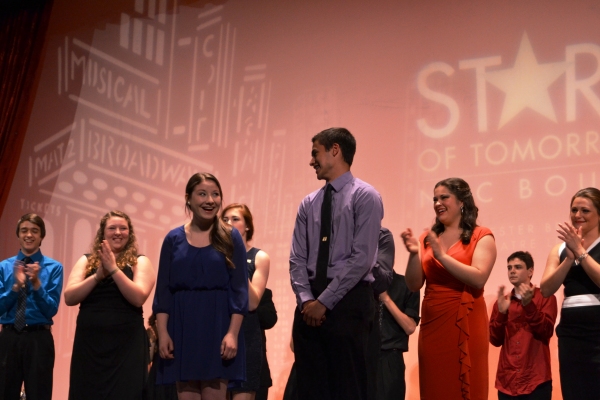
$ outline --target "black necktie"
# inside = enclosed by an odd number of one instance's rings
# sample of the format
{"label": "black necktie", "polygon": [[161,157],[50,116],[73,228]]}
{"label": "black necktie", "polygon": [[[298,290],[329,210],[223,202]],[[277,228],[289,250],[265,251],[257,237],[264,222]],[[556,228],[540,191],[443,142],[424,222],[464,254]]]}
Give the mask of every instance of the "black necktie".
{"label": "black necktie", "polygon": [[[15,319],[14,326],[16,330],[20,332],[26,325],[26,311],[27,291],[27,287],[26,282],[20,289],[18,295],[16,312],[15,313]],[[22,260],[24,264],[29,264],[33,262],[33,261],[30,257],[26,257]]]}
{"label": "black necktie", "polygon": [[320,238],[316,268],[316,276],[313,284],[314,296],[317,297],[324,291],[327,286],[327,270],[329,262],[329,257],[331,233],[331,214],[332,192],[332,186],[327,183],[321,209],[321,217]]}

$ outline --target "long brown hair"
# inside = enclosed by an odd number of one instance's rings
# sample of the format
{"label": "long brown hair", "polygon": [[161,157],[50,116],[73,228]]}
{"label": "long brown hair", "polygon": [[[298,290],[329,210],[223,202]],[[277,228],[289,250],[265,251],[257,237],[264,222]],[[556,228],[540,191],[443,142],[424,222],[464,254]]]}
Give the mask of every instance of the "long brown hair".
{"label": "long brown hair", "polygon": [[[234,248],[231,233],[231,227],[223,222],[216,214],[209,235],[210,241],[213,247],[224,255],[228,267],[235,268],[235,266],[232,260]],[[199,184],[208,180],[214,182],[218,188],[221,199],[223,198],[221,185],[215,176],[207,172],[203,173],[196,173],[190,177],[186,186],[186,194],[188,199],[191,197],[195,187]],[[186,213],[191,213],[190,205],[186,201]]]}
{"label": "long brown hair", "polygon": [[137,245],[137,241],[131,220],[128,215],[121,211],[117,210],[110,211],[101,218],[99,227],[96,236],[92,245],[90,255],[88,259],[88,265],[86,269],[86,276],[88,276],[95,272],[101,263],[98,253],[101,248],[101,243],[105,238],[104,233],[108,220],[112,217],[119,217],[125,219],[128,225],[129,233],[129,237],[124,249],[116,258],[117,267],[123,270],[127,265],[134,266],[137,264],[138,250]]}

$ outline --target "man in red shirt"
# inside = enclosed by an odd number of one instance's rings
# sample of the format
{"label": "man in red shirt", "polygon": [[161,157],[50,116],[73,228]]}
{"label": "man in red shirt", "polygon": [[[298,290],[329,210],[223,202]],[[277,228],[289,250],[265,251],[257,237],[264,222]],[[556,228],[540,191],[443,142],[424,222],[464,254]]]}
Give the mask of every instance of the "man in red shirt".
{"label": "man in red shirt", "polygon": [[498,400],[511,399],[536,400],[552,400],[552,382],[550,358],[549,341],[553,334],[557,313],[557,301],[554,295],[548,298],[542,296],[538,287],[531,284],[534,262],[529,252],[518,251],[510,255],[507,260],[508,278],[514,288],[508,295],[504,293],[505,287],[500,285],[498,292],[498,300],[494,303],[490,324],[490,343],[497,347],[502,346],[498,366],[495,386],[498,390]]}

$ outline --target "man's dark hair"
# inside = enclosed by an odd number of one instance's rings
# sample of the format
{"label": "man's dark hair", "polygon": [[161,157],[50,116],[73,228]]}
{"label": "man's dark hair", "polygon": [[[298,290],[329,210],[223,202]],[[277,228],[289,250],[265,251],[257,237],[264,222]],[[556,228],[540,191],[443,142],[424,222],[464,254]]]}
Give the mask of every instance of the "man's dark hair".
{"label": "man's dark hair", "polygon": [[42,239],[45,238],[46,232],[45,224],[42,218],[38,215],[34,213],[27,213],[21,217],[18,221],[16,229],[16,234],[18,238],[21,224],[26,221],[38,226],[40,229],[40,234]]}
{"label": "man's dark hair", "polygon": [[524,262],[526,266],[527,269],[530,269],[534,267],[534,262],[532,257],[530,253],[526,251],[518,251],[513,253],[507,258],[507,262],[509,262],[514,259],[517,258]]}
{"label": "man's dark hair", "polygon": [[342,157],[347,164],[351,167],[356,149],[356,141],[353,135],[345,128],[337,128],[333,127],[322,131],[312,138],[312,142],[318,141],[322,145],[323,145],[326,151],[329,151],[332,147],[334,143],[338,144],[342,153]]}

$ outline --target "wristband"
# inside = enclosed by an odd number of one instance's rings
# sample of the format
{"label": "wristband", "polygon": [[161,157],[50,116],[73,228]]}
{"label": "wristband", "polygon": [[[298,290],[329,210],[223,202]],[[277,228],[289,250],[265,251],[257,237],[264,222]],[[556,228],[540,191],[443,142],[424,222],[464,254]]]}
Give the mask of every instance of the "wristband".
{"label": "wristband", "polygon": [[110,272],[108,276],[113,276],[118,270],[119,272],[119,268],[115,268],[114,270]]}

